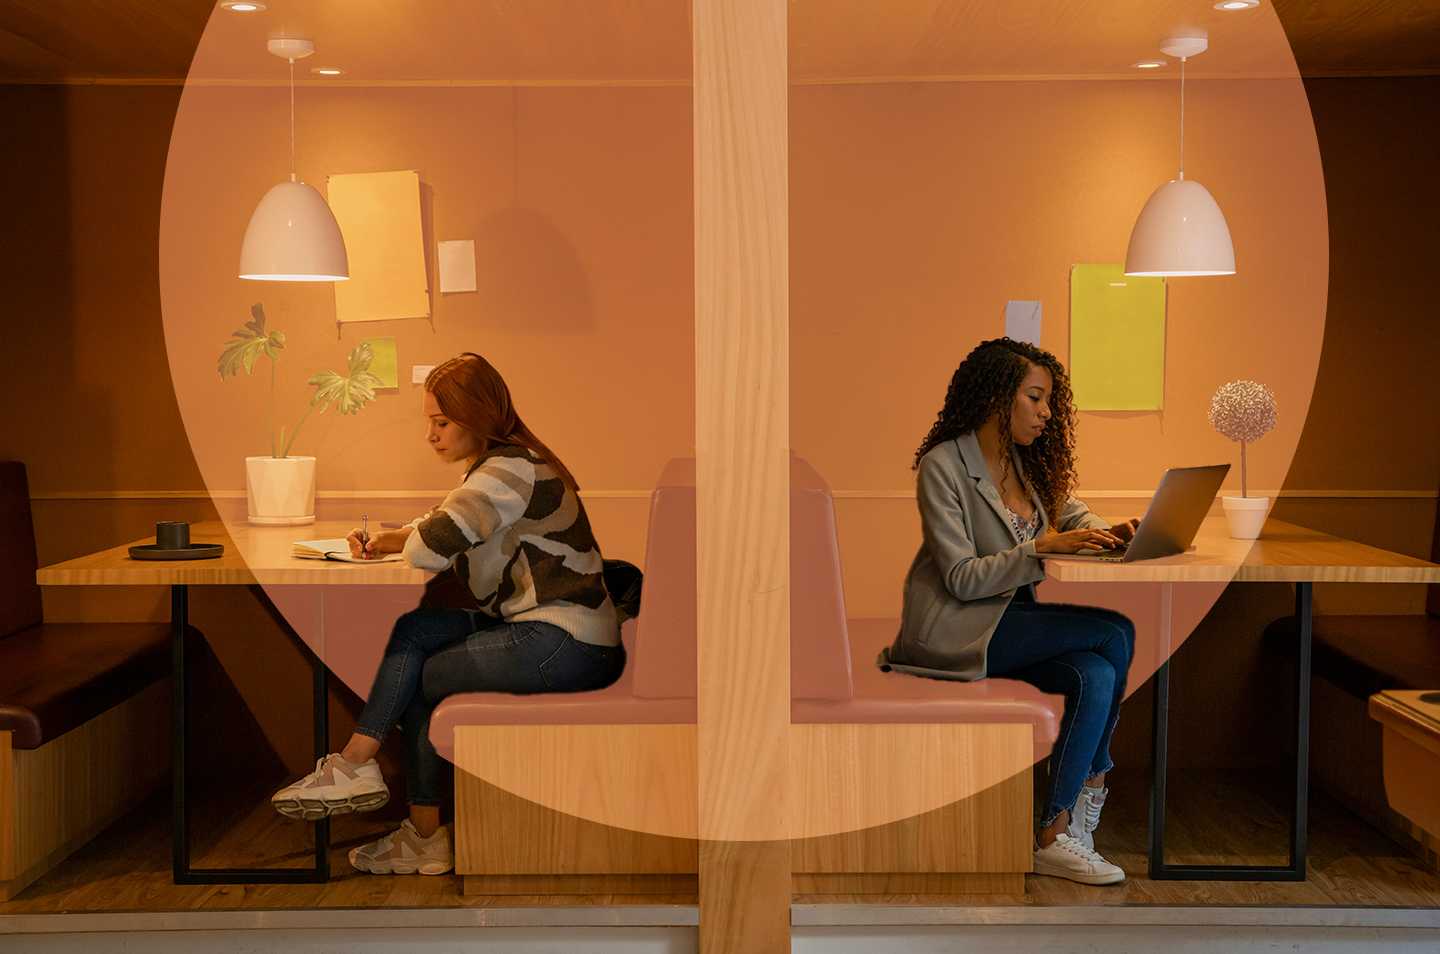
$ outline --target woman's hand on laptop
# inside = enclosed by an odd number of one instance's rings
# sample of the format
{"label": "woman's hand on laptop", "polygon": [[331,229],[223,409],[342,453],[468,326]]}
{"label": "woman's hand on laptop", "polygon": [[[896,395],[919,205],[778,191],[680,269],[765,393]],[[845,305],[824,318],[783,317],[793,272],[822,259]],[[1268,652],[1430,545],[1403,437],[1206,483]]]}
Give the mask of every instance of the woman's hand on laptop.
{"label": "woman's hand on laptop", "polygon": [[1107,530],[1094,528],[1084,528],[1063,532],[1051,533],[1036,539],[1035,548],[1037,554],[1053,553],[1058,554],[1069,554],[1104,551],[1112,548],[1123,542],[1117,535]]}
{"label": "woman's hand on laptop", "polygon": [[1128,542],[1132,540],[1140,522],[1138,518],[1131,518],[1130,520],[1114,525],[1109,528],[1109,532],[1122,541]]}

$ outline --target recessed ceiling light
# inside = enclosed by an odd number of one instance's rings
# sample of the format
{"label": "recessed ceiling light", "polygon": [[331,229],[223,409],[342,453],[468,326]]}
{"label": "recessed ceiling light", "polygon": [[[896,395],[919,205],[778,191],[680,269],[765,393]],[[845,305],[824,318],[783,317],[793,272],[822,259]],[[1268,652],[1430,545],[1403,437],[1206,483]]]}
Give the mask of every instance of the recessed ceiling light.
{"label": "recessed ceiling light", "polygon": [[225,0],[220,5],[222,9],[228,10],[232,12],[243,13],[258,12],[266,10],[268,5],[258,0]]}
{"label": "recessed ceiling light", "polygon": [[1226,11],[1233,11],[1257,8],[1261,0],[1221,0],[1213,5],[1215,9]]}
{"label": "recessed ceiling light", "polygon": [[316,67],[311,70],[312,73],[323,76],[331,77],[343,75],[345,71],[343,69],[332,67]]}
{"label": "recessed ceiling light", "polygon": [[1168,63],[1163,60],[1143,60],[1132,64],[1134,68],[1143,69],[1156,69],[1165,67]]}

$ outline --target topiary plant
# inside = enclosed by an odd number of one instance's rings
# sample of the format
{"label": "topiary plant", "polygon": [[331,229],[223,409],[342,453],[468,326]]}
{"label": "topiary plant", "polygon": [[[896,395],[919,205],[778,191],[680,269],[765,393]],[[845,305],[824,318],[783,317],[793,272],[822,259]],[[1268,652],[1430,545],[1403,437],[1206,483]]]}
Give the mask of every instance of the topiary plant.
{"label": "topiary plant", "polygon": [[252,373],[255,362],[262,355],[269,360],[271,372],[269,425],[272,457],[286,458],[299,430],[311,413],[318,409],[322,413],[334,404],[341,414],[353,414],[374,398],[380,379],[369,370],[375,356],[368,343],[361,343],[350,352],[345,376],[327,370],[314,375],[306,382],[317,389],[305,411],[287,438],[284,425],[275,431],[275,388],[277,359],[285,344],[285,334],[277,330],[267,331],[263,305],[257,303],[251,307],[251,320],[234,332],[225,344],[218,361],[218,370],[222,380],[229,375],[237,375],[242,368],[248,376]]}
{"label": "topiary plant", "polygon": [[1278,415],[1275,397],[1265,386],[1250,380],[1237,380],[1223,385],[1214,393],[1209,411],[1209,420],[1218,432],[1241,445],[1241,496],[1246,498],[1246,445],[1265,435],[1276,425]]}

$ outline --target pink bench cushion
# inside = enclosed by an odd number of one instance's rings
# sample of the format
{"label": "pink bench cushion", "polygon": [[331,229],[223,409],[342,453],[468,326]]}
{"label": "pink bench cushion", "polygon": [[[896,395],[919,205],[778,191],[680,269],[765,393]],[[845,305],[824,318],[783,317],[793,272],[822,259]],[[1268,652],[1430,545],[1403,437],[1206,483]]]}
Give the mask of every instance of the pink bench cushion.
{"label": "pink bench cushion", "polygon": [[896,672],[882,673],[874,664],[878,651],[892,641],[898,628],[898,619],[850,619],[848,625],[853,648],[854,698],[847,700],[829,701],[796,699],[792,700],[792,723],[898,723],[923,724],[970,723],[1026,723],[1033,724],[1037,758],[1047,754],[1057,735],[1064,704],[1063,696],[1047,694],[1019,680],[987,679],[971,682],[930,679]]}
{"label": "pink bench cushion", "polygon": [[[662,472],[652,496],[647,535],[644,590],[637,640],[635,694],[645,698],[695,698],[696,689],[696,534],[695,459],[683,458],[670,461]],[[791,569],[791,694],[797,698],[826,699],[848,698],[853,688],[849,654],[840,649],[845,642],[845,606],[841,582],[842,576],[831,490],[817,471],[801,458],[792,455],[790,481]]]}
{"label": "pink bench cushion", "polygon": [[[986,680],[970,683],[933,680],[877,670],[874,660],[880,648],[892,642],[897,626],[896,620],[846,620],[834,509],[830,490],[818,473],[800,458],[791,457],[791,625],[792,721],[798,723],[1029,723],[1034,725],[1037,757],[1046,753],[1056,737],[1064,700],[1013,680]],[[652,496],[641,615],[621,629],[629,655],[625,672],[614,685],[594,692],[534,696],[497,693],[458,694],[443,701],[432,717],[430,738],[442,755],[452,756],[455,725],[526,724],[694,724],[696,717],[696,599],[695,460],[678,458],[667,465]]]}
{"label": "pink bench cushion", "polygon": [[[1064,698],[1043,693],[1024,682],[993,678],[972,683],[933,680],[896,673],[883,673],[874,666],[875,653],[892,639],[898,622],[892,619],[849,620],[850,637],[855,640],[854,663],[856,697],[845,701],[792,700],[792,723],[1029,723],[1034,726],[1036,759],[1046,756],[1057,734]],[[605,689],[591,692],[546,694],[542,696],[495,693],[467,693],[448,697],[435,709],[430,728],[431,741],[442,755],[452,759],[455,726],[529,724],[572,725],[597,724],[696,724],[695,699],[644,699],[633,693],[634,668],[629,664],[619,680]],[[631,620],[621,630],[627,649],[633,645],[635,621]]]}
{"label": "pink bench cushion", "polygon": [[[628,663],[620,679],[605,689],[585,692],[526,695],[490,692],[457,694],[444,699],[433,713],[430,730],[431,742],[444,757],[453,760],[455,726],[472,725],[514,725],[696,724],[696,699],[648,699],[635,696],[633,683],[635,667]],[[628,651],[633,648],[636,620],[629,620],[622,627],[622,639]]]}

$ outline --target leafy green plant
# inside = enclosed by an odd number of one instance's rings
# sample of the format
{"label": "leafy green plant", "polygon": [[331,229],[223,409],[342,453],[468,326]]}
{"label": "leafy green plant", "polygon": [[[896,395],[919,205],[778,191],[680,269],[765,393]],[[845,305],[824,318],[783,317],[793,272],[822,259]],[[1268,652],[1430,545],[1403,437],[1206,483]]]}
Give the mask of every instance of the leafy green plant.
{"label": "leafy green plant", "polygon": [[354,414],[375,397],[375,389],[381,386],[381,380],[369,370],[375,357],[369,343],[361,343],[349,353],[345,376],[329,370],[314,374],[307,383],[316,389],[304,413],[286,438],[286,427],[275,428],[275,389],[277,360],[286,340],[284,333],[277,330],[267,331],[263,306],[258,303],[251,307],[251,320],[234,332],[224,346],[218,361],[218,370],[221,378],[237,374],[243,369],[247,376],[251,374],[256,361],[262,356],[269,360],[271,369],[269,423],[272,457],[286,458],[297,434],[310,414],[318,409],[322,414],[331,406],[337,406],[340,414]]}

